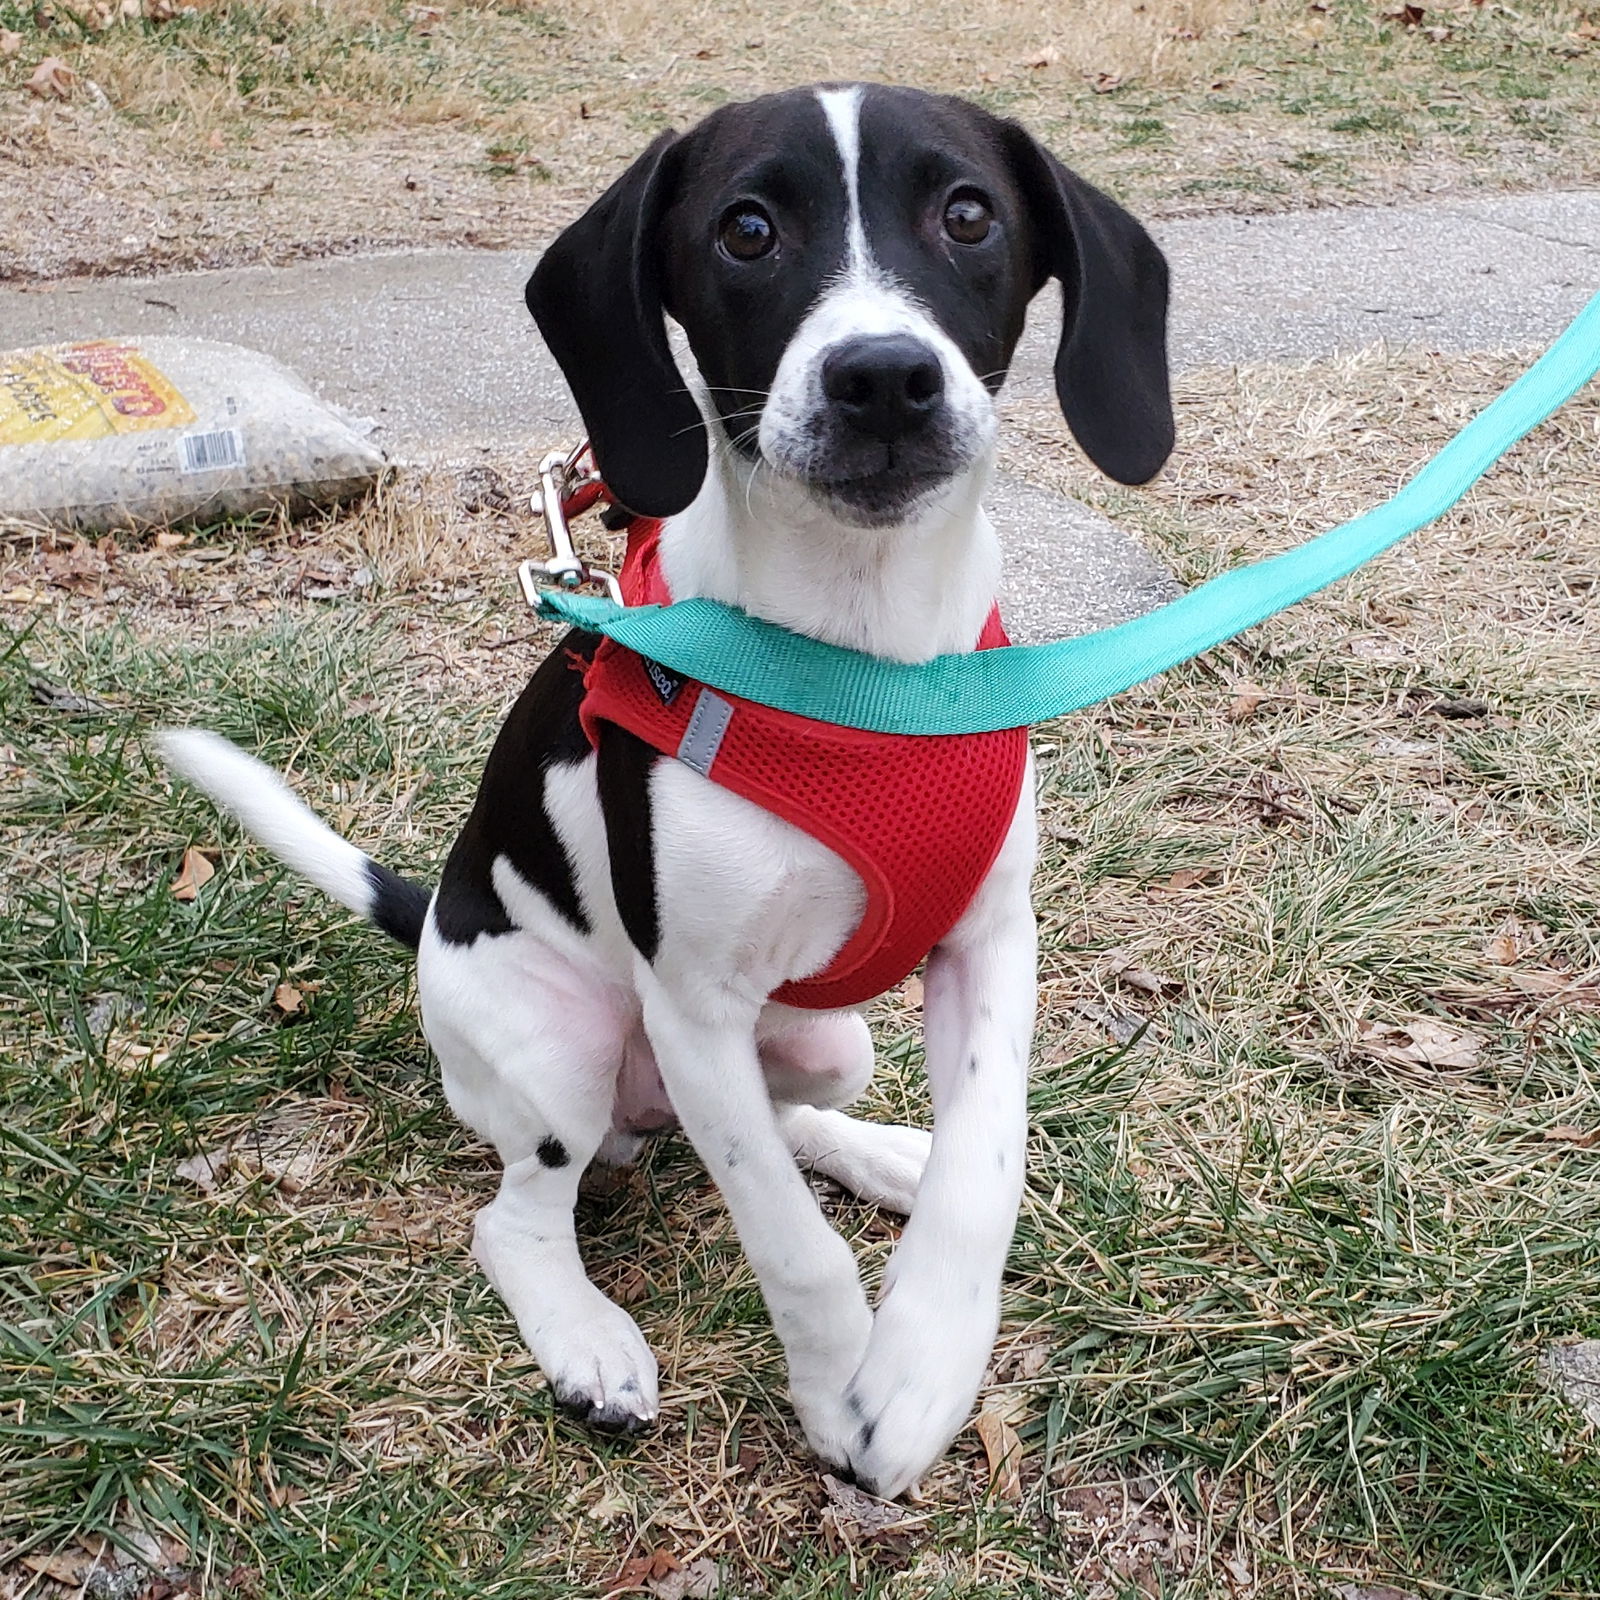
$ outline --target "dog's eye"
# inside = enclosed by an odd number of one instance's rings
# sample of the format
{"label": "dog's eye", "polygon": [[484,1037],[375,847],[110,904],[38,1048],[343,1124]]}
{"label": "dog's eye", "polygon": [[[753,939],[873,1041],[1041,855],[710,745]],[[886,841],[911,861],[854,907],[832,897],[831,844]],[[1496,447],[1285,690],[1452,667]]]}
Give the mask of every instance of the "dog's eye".
{"label": "dog's eye", "polygon": [[757,260],[771,253],[777,243],[776,228],[767,213],[758,206],[747,202],[730,207],[724,214],[719,225],[719,244],[724,253],[736,261],[747,262]]}
{"label": "dog's eye", "polygon": [[995,219],[989,200],[977,190],[964,189],[958,191],[947,203],[944,214],[944,228],[949,237],[956,242],[965,245],[977,245],[988,237]]}

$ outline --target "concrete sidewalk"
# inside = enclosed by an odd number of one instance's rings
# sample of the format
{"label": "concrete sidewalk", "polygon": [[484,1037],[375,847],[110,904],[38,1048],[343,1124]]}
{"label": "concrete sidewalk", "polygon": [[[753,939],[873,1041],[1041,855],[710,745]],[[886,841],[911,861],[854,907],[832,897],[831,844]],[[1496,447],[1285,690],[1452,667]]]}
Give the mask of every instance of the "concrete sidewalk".
{"label": "concrete sidewalk", "polygon": [[[227,340],[273,353],[337,403],[377,421],[384,446],[402,457],[460,460],[510,445],[558,443],[574,436],[577,414],[522,304],[522,285],[537,254],[434,251],[137,279],[71,281],[0,289],[0,347],[132,333],[178,333]],[[1600,287],[1600,191],[1454,200],[1429,208],[1362,209],[1173,221],[1154,228],[1173,265],[1172,353],[1177,367],[1308,358],[1386,341],[1464,351],[1546,343]],[[1135,615],[1175,593],[1171,578],[1151,557],[1097,514],[1014,480],[1001,480],[990,500],[1014,573],[1005,600],[1018,638],[1058,637]],[[1058,317],[1053,287],[1041,296],[1013,369],[1007,396],[1048,396]]]}
{"label": "concrete sidewalk", "polygon": [[[379,422],[386,446],[407,453],[443,454],[568,434],[576,419],[564,386],[535,334],[520,293],[537,252],[435,251],[135,279],[83,280],[0,289],[0,347],[127,333],[180,333],[238,342],[280,357],[331,399]],[[1459,200],[1431,208],[1365,209],[1174,221],[1154,228],[1173,265],[1172,351],[1177,366],[1313,357],[1386,340],[1460,351],[1537,344],[1548,340],[1600,287],[1600,191]],[[1046,288],[1019,353],[1007,394],[1047,395],[1057,318],[1054,288]]]}

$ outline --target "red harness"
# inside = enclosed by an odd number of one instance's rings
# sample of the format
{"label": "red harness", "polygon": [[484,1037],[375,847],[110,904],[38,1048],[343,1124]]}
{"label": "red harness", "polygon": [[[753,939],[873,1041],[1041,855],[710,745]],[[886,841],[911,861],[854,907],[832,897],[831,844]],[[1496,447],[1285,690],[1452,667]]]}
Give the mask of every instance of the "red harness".
{"label": "red harness", "polygon": [[[580,721],[591,744],[597,743],[599,722],[613,723],[813,836],[844,859],[863,879],[868,899],[861,923],[825,970],[776,989],[773,998],[792,1006],[820,1010],[860,1004],[899,984],[961,918],[997,857],[1014,815],[1025,766],[1026,728],[981,734],[918,736],[868,732],[803,718],[705,687],[604,638],[586,674]],[[671,599],[659,562],[660,521],[640,519],[632,523],[620,582],[626,604],[668,603]],[[978,649],[1008,644],[996,609],[985,623]]]}

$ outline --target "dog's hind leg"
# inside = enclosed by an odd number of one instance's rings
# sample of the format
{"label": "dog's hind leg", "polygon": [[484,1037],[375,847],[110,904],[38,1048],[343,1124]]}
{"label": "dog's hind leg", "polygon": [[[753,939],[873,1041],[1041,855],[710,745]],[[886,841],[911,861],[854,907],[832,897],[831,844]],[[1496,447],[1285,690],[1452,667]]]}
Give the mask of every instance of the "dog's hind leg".
{"label": "dog's hind leg", "polygon": [[758,1038],[763,1072],[777,1108],[779,1126],[798,1164],[826,1175],[865,1202],[908,1215],[931,1145],[931,1134],[912,1127],[871,1123],[847,1116],[839,1108],[854,1101],[869,1085],[873,1066],[872,1042],[865,1020],[856,1012],[809,1013],[769,1004]]}
{"label": "dog's hind leg", "polygon": [[561,1407],[593,1426],[608,1431],[638,1431],[653,1422],[659,1410],[656,1362],[633,1319],[589,1282],[579,1253],[573,1217],[579,1179],[610,1133],[616,1080],[631,1019],[619,997],[581,979],[568,963],[524,932],[452,948],[425,934],[418,969],[427,1034],[441,1063],[447,1096],[457,1114],[496,1146],[505,1165],[499,1192],[476,1218],[473,1254],[506,1303]]}
{"label": "dog's hind leg", "polygon": [[853,1118],[837,1110],[801,1105],[779,1107],[779,1122],[796,1162],[829,1178],[865,1202],[908,1216],[931,1149],[931,1134],[910,1126],[877,1124]]}

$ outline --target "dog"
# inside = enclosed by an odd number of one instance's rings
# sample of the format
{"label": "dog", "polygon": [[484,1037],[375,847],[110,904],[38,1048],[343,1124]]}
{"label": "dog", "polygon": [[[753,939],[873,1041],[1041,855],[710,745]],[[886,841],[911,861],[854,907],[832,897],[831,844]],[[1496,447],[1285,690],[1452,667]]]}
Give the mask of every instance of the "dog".
{"label": "dog", "polygon": [[[657,1365],[635,1322],[586,1278],[573,1229],[578,1178],[591,1161],[625,1162],[649,1130],[677,1119],[724,1196],[785,1352],[792,1401],[810,1446],[830,1467],[884,1498],[902,1494],[940,1456],[971,1411],[998,1328],[1001,1279],[1024,1181],[1026,1073],[1036,1004],[1034,781],[1022,729],[992,748],[995,777],[923,797],[879,849],[900,853],[888,888],[833,838],[829,787],[800,826],[717,778],[716,739],[760,711],[641,664],[661,706],[697,704],[681,746],[652,744],[609,713],[585,717],[587,675],[619,647],[573,632],[538,669],[499,733],[472,810],[431,897],[328,830],[270,770],[217,736],[191,729],[162,735],[164,756],[301,874],[417,952],[421,1018],[454,1113],[497,1149],[504,1170],[497,1196],[477,1214],[473,1247],[564,1407],[600,1429],[640,1430],[658,1417]],[[1035,292],[1054,278],[1063,292],[1055,387],[1069,431],[1100,470],[1126,484],[1151,479],[1174,445],[1166,350],[1167,264],[1143,227],[1012,123],[962,101],[905,88],[845,84],[794,90],[720,108],[686,133],[663,132],[536,264],[526,301],[575,396],[610,494],[651,529],[657,591],[713,598],[814,639],[908,663],[993,643],[1001,551],[980,503],[997,449],[997,397]],[[859,980],[888,987],[921,958],[933,1133],[845,1116],[873,1069]],[[850,1251],[821,1213],[804,1168],[909,1218],[873,1309]],[[824,771],[841,808],[871,806],[853,773],[891,784],[923,758],[802,740],[788,755],[801,783]],[[810,990],[897,894],[898,955]],[[686,334],[691,370],[679,371],[666,319]]]}

